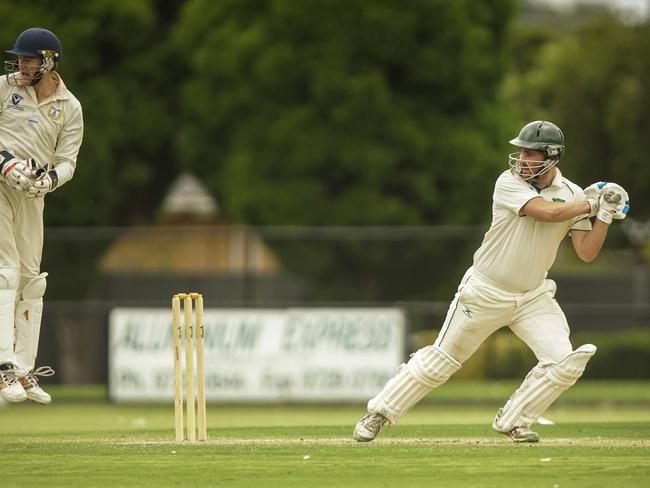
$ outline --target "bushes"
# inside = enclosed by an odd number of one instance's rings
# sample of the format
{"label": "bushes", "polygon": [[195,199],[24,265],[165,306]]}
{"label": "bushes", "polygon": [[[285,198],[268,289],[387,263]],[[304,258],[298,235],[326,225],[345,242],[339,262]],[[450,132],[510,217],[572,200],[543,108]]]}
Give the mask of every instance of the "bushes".
{"label": "bushes", "polygon": [[583,376],[592,379],[623,379],[650,379],[650,335],[647,330],[641,329],[628,330],[612,332],[583,332],[576,334],[573,340],[574,346],[588,342],[594,344],[598,347],[598,351],[591,360]]}
{"label": "bushes", "polygon": [[[590,361],[583,377],[590,379],[650,379],[650,335],[645,329],[630,329],[613,332],[592,332],[586,331],[574,334],[571,339],[574,348],[586,343],[593,343],[598,347],[598,351]],[[471,358],[467,360],[455,377],[467,379],[484,379],[523,378],[536,363],[536,359],[530,349],[508,329],[502,329],[488,338]],[[430,331],[414,335],[412,342],[417,349],[434,341],[436,334]]]}

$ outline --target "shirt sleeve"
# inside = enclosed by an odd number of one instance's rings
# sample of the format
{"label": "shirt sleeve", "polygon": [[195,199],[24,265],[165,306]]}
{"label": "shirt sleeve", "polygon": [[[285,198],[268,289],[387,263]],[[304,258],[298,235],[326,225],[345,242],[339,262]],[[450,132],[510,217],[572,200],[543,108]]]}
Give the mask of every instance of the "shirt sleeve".
{"label": "shirt sleeve", "polygon": [[76,166],[76,161],[83,137],[83,116],[81,106],[77,100],[76,103],[71,104],[70,111],[70,118],[66,122],[60,134],[58,139],[54,157],[54,168],[57,174],[58,182],[58,187],[72,179]]}
{"label": "shirt sleeve", "polygon": [[509,172],[505,172],[497,179],[493,196],[494,202],[518,215],[519,215],[523,206],[532,199],[540,196],[537,191],[528,185],[522,180],[513,175]]}
{"label": "shirt sleeve", "polygon": [[[580,215],[575,218],[569,230],[588,231],[592,230],[592,225],[591,221],[588,216],[584,215]],[[583,190],[577,185],[572,185],[572,189],[574,193],[576,202],[580,202],[586,200]]]}
{"label": "shirt sleeve", "polygon": [[10,88],[6,76],[2,76],[1,78],[0,76],[0,112],[4,111],[5,104],[5,100],[7,99],[9,92]]}

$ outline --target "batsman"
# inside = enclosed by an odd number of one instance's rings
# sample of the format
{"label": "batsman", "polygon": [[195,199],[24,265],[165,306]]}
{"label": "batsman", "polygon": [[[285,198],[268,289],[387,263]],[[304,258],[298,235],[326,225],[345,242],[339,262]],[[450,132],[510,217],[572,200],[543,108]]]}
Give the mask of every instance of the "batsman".
{"label": "batsman", "polygon": [[517,442],[538,442],[539,436],[531,427],[560,394],[578,380],[597,348],[586,343],[574,349],[569,339],[569,328],[564,314],[555,299],[556,284],[546,276],[555,259],[560,242],[568,235],[579,258],[587,263],[598,256],[611,222],[625,218],[629,208],[628,195],[622,187],[613,183],[597,182],[584,190],[564,177],[558,167],[565,149],[564,135],[558,126],[548,121],[534,121],[524,126],[517,137],[510,141],[519,151],[509,155],[509,168],[498,177],[493,193],[492,222],[459,286],[434,344],[418,349],[368,404],[368,413],[356,425],[353,436],[359,442],[372,441],[386,423],[393,425],[430,391],[446,382],[492,333],[503,327],[509,327],[534,353],[538,361],[519,387],[496,415],[492,424],[493,429]]}
{"label": "batsman", "polygon": [[0,78],[0,396],[10,402],[20,402],[28,399],[43,404],[50,404],[51,396],[38,385],[38,376],[48,376],[55,373],[49,366],[36,367],[36,362],[47,273],[40,271],[43,241],[43,212],[46,195],[72,179],[83,134],[83,120],[81,104],[68,90],[56,69],[63,56],[61,43],[57,36],[48,30],[36,27],[25,30],[17,38],[14,47],[6,52],[17,59],[5,62],[5,76]]}

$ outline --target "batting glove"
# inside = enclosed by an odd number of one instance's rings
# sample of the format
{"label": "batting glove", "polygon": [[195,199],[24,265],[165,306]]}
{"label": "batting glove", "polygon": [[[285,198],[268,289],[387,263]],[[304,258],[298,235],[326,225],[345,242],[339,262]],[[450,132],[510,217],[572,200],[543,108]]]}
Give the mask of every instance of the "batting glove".
{"label": "batting glove", "polygon": [[25,160],[21,160],[15,157],[7,151],[0,151],[0,158],[2,158],[0,164],[0,172],[9,186],[20,191],[25,191],[30,187],[32,178],[37,166],[35,160],[31,158]]}
{"label": "batting glove", "polygon": [[607,182],[600,181],[591,185],[583,190],[586,200],[590,204],[590,208],[589,217],[593,217],[598,213],[599,207],[599,202],[604,188]]}
{"label": "batting glove", "polygon": [[58,178],[55,170],[49,170],[51,171],[44,172],[35,180],[31,180],[30,185],[26,192],[26,196],[29,198],[39,198],[43,197],[48,193],[54,190],[58,184]]}
{"label": "batting glove", "polygon": [[621,186],[614,183],[607,183],[603,188],[599,201],[599,208],[597,218],[607,224],[611,224],[613,219],[622,220],[626,217],[630,207],[629,202],[629,197],[627,193]]}

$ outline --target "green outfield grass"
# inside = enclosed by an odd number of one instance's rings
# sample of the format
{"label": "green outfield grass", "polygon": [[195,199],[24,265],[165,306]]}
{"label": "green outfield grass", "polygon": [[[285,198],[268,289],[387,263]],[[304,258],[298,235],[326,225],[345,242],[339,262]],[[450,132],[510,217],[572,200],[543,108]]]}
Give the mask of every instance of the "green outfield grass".
{"label": "green outfield grass", "polygon": [[649,486],[650,472],[650,382],[584,382],[575,386],[546,414],[556,425],[536,426],[543,439],[538,445],[516,445],[491,430],[490,423],[496,409],[507,397],[516,383],[486,383],[452,382],[430,396],[405,417],[399,426],[386,429],[375,443],[359,444],[350,439],[352,428],[364,410],[363,405],[284,405],[264,406],[240,405],[210,406],[208,411],[209,441],[205,444],[174,444],[172,405],[114,405],[106,403],[103,388],[51,388],[56,403],[48,407],[22,404],[0,409],[0,440],[4,456],[2,486],[165,487],[169,486],[296,487],[443,487],[634,487]]}

